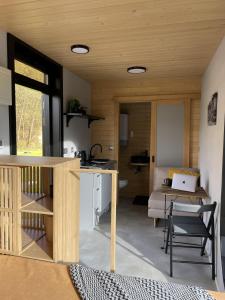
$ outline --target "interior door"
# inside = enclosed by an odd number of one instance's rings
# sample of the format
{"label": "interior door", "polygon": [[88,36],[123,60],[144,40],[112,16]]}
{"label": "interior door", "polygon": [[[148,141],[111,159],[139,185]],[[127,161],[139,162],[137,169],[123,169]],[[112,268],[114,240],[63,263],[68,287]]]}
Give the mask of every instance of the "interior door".
{"label": "interior door", "polygon": [[159,167],[175,166],[176,167],[183,166],[184,162],[184,102],[180,102],[176,103],[169,104],[165,103],[157,103],[156,130],[156,165]]}
{"label": "interior door", "polygon": [[151,174],[150,191],[153,187],[154,169],[156,167],[168,167],[172,166],[176,167],[180,167],[184,166],[189,167],[189,157],[190,113],[190,104],[189,100],[177,101],[166,100],[164,101],[156,101],[152,103],[151,120],[151,161],[150,170]]}

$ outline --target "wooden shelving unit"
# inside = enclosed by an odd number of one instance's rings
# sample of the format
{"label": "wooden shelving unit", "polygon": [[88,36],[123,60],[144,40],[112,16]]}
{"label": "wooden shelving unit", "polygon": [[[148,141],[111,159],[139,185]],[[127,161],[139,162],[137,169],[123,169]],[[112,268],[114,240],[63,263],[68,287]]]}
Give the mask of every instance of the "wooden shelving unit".
{"label": "wooden shelving unit", "polygon": [[0,253],[4,253],[13,254],[25,257],[56,262],[79,262],[79,179],[69,170],[80,168],[80,159],[60,158],[4,156],[0,156]]}

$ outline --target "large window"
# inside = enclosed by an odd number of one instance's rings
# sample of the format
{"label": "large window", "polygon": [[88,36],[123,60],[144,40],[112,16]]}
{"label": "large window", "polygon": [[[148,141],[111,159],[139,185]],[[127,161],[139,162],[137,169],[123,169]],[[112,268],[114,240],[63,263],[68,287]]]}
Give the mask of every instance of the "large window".
{"label": "large window", "polygon": [[43,124],[42,119],[43,117],[42,112],[43,98],[43,94],[39,91],[16,84],[15,89],[16,116],[16,133],[17,155],[42,156],[43,154]]}
{"label": "large window", "polygon": [[62,156],[63,127],[62,112],[62,67],[47,57],[15,37],[8,33],[8,65],[12,72],[12,84],[13,104],[10,112],[11,154],[37,156]]}

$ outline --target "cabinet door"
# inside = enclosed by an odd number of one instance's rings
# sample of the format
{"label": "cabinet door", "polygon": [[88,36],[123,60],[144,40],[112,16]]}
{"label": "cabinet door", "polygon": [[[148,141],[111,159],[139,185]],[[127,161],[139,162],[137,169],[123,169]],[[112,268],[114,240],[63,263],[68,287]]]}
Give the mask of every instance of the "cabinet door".
{"label": "cabinet door", "polygon": [[[101,215],[102,207],[102,174],[94,174],[94,181],[93,196],[94,208],[94,212],[95,218]],[[97,219],[96,221],[95,219],[95,223],[98,223]]]}
{"label": "cabinet door", "polygon": [[105,174],[95,174],[94,184],[94,201],[95,211],[99,217],[101,215],[108,210],[111,199],[111,175]]}
{"label": "cabinet door", "polygon": [[103,212],[108,211],[111,200],[111,193],[112,179],[112,175],[105,174],[103,175],[102,176],[102,210]]}

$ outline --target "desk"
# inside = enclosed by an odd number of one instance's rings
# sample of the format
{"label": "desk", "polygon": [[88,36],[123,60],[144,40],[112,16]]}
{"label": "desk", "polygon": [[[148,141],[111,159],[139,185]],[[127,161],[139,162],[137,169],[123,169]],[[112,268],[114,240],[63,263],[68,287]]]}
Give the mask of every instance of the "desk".
{"label": "desk", "polygon": [[161,189],[159,190],[164,196],[164,218],[165,222],[164,233],[164,243],[161,249],[163,249],[165,248],[165,244],[166,238],[165,240],[166,226],[166,221],[167,217],[166,213],[167,209],[166,204],[167,200],[167,196],[171,196],[175,198],[172,200],[176,200],[178,198],[187,198],[198,201],[201,203],[202,201],[202,199],[208,198],[208,194],[206,192],[202,187],[198,188],[195,192],[191,192],[173,189],[170,187],[162,185]]}
{"label": "desk", "polygon": [[170,187],[162,185],[160,192],[166,196],[173,196],[176,198],[181,197],[195,199],[199,199],[208,198],[208,194],[206,192],[202,187],[197,189],[196,192],[190,192],[179,190],[173,189]]}

